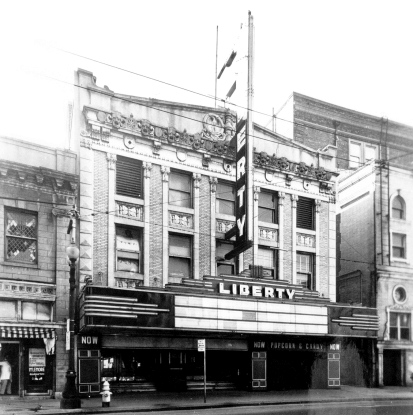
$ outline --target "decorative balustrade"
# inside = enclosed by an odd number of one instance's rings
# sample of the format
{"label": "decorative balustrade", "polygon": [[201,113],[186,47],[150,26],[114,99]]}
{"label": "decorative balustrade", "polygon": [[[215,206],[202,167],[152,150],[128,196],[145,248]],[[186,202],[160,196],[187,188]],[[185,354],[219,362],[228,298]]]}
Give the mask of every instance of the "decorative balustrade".
{"label": "decorative balustrade", "polygon": [[169,225],[176,226],[178,226],[184,228],[192,229],[193,227],[193,215],[184,213],[171,211],[169,213]]}
{"label": "decorative balustrade", "polygon": [[297,246],[301,246],[311,248],[315,248],[316,244],[315,237],[315,235],[304,234],[302,233],[297,233],[296,244]]}
{"label": "decorative balustrade", "polygon": [[259,237],[260,239],[264,239],[269,241],[278,242],[278,229],[268,228],[259,226]]}
{"label": "decorative balustrade", "polygon": [[226,220],[222,220],[218,219],[216,221],[216,231],[225,233],[231,229],[235,226],[235,222]]}
{"label": "decorative balustrade", "polygon": [[142,205],[138,205],[117,201],[116,202],[116,213],[118,216],[130,218],[135,219],[141,221],[143,221],[143,207]]}

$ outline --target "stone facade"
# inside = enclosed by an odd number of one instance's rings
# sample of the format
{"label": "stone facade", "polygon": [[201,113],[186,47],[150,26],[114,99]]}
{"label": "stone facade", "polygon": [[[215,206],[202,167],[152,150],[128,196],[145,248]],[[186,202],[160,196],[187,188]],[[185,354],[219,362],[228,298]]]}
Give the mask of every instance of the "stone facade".
{"label": "stone facade", "polygon": [[[0,240],[0,304],[1,328],[0,341],[3,347],[3,352],[12,355],[14,371],[13,393],[20,394],[41,393],[52,394],[63,389],[68,362],[68,357],[65,347],[65,322],[68,317],[69,269],[67,262],[66,248],[71,241],[67,233],[70,211],[77,202],[78,176],[76,172],[76,156],[74,152],[53,149],[6,137],[0,137],[0,144],[2,151],[0,162],[0,191],[1,195],[0,219],[3,236]],[[44,379],[36,381],[33,376],[26,375],[29,370],[29,355],[34,349],[45,350],[46,360]],[[10,312],[11,303],[15,308],[15,314]]]}

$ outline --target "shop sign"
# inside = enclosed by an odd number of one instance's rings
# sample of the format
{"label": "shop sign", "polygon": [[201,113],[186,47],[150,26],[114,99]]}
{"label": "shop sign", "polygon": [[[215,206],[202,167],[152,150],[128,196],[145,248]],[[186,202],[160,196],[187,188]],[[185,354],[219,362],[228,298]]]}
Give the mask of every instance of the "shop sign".
{"label": "shop sign", "polygon": [[270,298],[278,298],[280,299],[285,298],[290,299],[294,299],[295,291],[294,289],[282,288],[276,288],[265,286],[260,286],[244,284],[230,284],[218,283],[218,292],[221,294],[227,294],[245,296],[261,297]]}
{"label": "shop sign", "polygon": [[267,342],[265,341],[253,341],[253,349],[278,350],[301,351],[316,351],[314,352],[340,351],[340,343],[335,343],[327,344],[329,343],[316,342],[306,341],[308,342],[288,341]]}
{"label": "shop sign", "polygon": [[42,380],[45,374],[46,358],[45,348],[29,348],[29,375],[32,379],[37,381]]}
{"label": "shop sign", "polygon": [[83,334],[78,336],[78,344],[79,348],[100,348],[101,344],[101,339],[99,335],[97,334]]}

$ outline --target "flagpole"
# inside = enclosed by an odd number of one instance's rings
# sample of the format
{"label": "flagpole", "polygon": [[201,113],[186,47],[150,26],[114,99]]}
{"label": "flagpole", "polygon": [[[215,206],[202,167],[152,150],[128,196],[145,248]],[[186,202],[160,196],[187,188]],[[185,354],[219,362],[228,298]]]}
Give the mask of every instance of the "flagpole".
{"label": "flagpole", "polygon": [[248,27],[248,79],[247,92],[248,96],[247,103],[247,159],[248,173],[246,178],[246,182],[248,195],[247,199],[249,216],[247,234],[249,240],[253,240],[253,187],[254,183],[253,174],[253,139],[252,141],[253,133],[253,96],[254,92],[253,87],[254,52],[254,33],[253,18],[249,10]]}
{"label": "flagpole", "polygon": [[218,56],[218,27],[217,25],[216,38],[216,60],[215,77],[215,109],[217,106],[217,80],[218,80],[217,76],[218,74],[217,70]]}

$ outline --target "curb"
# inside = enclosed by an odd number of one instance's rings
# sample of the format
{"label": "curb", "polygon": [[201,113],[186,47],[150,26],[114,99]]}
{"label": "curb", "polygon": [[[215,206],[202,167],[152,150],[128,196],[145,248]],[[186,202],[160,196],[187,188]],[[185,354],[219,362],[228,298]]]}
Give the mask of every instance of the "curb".
{"label": "curb", "polygon": [[[269,406],[292,405],[297,405],[323,403],[333,403],[357,402],[374,401],[413,400],[413,397],[398,397],[391,396],[387,397],[355,398],[324,399],[287,401],[244,402],[232,402],[212,404],[181,405],[167,406],[167,405],[154,408],[153,406],[139,407],[105,407],[87,408],[64,410],[66,409],[58,409],[40,410],[39,414],[50,415],[75,414],[122,413],[160,412],[164,412],[184,410],[195,410],[219,408],[219,409],[226,408],[246,406],[250,407],[255,406]],[[17,410],[19,415],[33,415],[34,410]],[[13,413],[11,408],[7,412]]]}

